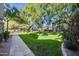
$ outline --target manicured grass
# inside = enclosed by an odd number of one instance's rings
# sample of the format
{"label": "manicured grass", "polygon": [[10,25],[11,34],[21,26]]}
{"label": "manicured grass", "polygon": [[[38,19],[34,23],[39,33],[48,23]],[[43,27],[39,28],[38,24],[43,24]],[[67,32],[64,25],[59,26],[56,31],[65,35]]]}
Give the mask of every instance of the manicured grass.
{"label": "manicured grass", "polygon": [[37,32],[37,33],[23,34],[21,34],[19,35],[28,46],[33,52],[35,55],[40,56],[61,56],[62,55],[61,48],[60,49],[62,41],[60,33],[54,32],[41,32],[43,33]]}

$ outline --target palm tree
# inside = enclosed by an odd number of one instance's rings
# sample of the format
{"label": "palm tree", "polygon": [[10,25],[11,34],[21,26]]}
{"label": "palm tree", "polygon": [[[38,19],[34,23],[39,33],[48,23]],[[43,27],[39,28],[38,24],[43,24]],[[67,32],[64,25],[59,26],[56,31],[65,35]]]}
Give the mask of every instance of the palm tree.
{"label": "palm tree", "polygon": [[19,13],[18,9],[14,8],[16,7],[11,8],[9,4],[6,4],[4,5],[5,9],[5,14],[4,12],[5,19],[7,23],[7,32],[8,30],[8,24],[10,20],[14,20],[11,18],[17,17],[15,16]]}

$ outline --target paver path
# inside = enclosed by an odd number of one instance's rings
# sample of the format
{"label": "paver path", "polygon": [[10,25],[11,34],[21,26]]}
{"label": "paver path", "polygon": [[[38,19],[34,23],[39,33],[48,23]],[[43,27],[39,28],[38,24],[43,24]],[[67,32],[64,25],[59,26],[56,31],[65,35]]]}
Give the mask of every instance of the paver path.
{"label": "paver path", "polygon": [[0,45],[0,56],[8,56],[9,54],[10,48],[11,38],[9,38],[7,42],[1,42]]}
{"label": "paver path", "polygon": [[25,44],[22,40],[18,35],[13,35],[11,41],[12,39],[11,44],[10,51],[9,55],[12,56],[34,56],[34,55],[31,50],[26,46],[28,45],[25,45]]}

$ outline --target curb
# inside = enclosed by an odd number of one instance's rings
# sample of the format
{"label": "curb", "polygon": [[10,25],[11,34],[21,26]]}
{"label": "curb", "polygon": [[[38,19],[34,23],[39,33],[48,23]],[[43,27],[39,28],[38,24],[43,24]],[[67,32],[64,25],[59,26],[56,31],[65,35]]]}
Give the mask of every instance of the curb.
{"label": "curb", "polygon": [[67,54],[64,47],[64,43],[62,43],[61,46],[61,48],[63,56],[67,56]]}

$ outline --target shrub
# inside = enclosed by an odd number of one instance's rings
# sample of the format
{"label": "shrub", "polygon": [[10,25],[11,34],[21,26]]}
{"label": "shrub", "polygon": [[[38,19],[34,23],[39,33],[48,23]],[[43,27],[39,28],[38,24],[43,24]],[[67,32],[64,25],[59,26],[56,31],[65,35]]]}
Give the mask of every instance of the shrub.
{"label": "shrub", "polygon": [[49,30],[49,32],[52,32],[54,30]]}
{"label": "shrub", "polygon": [[10,32],[6,31],[3,33],[3,34],[5,42],[7,42],[7,40],[9,37]]}
{"label": "shrub", "polygon": [[0,32],[0,42],[2,42],[3,36],[2,32],[1,34]]}
{"label": "shrub", "polygon": [[67,47],[69,49],[75,50],[79,50],[79,11],[76,11],[70,18],[70,20],[68,22],[68,29],[64,30],[63,31],[63,35],[65,47]]}

